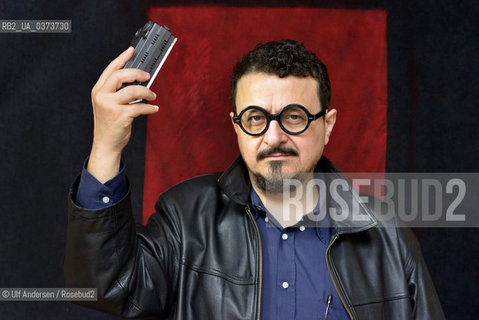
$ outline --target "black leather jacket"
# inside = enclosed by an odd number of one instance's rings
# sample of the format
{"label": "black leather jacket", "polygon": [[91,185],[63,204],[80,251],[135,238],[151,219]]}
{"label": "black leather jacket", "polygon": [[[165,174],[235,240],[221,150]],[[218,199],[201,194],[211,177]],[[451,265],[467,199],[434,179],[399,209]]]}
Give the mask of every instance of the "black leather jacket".
{"label": "black leather jacket", "polygon": [[[213,174],[191,179],[176,185],[161,195],[156,205],[156,213],[152,215],[145,227],[136,227],[132,217],[129,194],[117,204],[101,210],[89,210],[76,206],[73,200],[79,179],[73,185],[70,196],[65,263],[65,278],[67,287],[98,287],[98,302],[80,302],[85,306],[126,317],[144,317],[180,319],[259,319],[261,304],[261,242],[256,224],[248,207],[250,184],[244,162],[239,158],[222,175]],[[368,218],[358,223],[348,220],[332,224],[331,240],[325,258],[334,284],[349,314],[352,319],[445,319],[439,301],[421,254],[417,240],[409,228],[397,228],[393,225],[380,227],[371,210],[363,205],[360,209]],[[318,164],[322,172],[338,172],[324,156]]]}

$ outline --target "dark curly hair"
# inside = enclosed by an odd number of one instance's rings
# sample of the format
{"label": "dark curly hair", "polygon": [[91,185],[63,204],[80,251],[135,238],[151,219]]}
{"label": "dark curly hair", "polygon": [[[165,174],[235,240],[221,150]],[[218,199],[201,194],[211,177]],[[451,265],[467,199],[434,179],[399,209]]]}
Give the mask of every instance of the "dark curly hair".
{"label": "dark curly hair", "polygon": [[278,75],[281,78],[291,75],[302,77],[306,77],[310,76],[318,81],[318,94],[322,109],[329,108],[330,104],[331,90],[329,77],[326,66],[319,60],[315,54],[305,48],[302,43],[292,40],[282,40],[280,41],[273,41],[262,44],[258,44],[255,49],[247,53],[237,64],[234,69],[232,80],[231,96],[233,103],[235,113],[236,111],[236,105],[235,101],[238,81],[243,76],[248,73],[255,72],[261,72]]}

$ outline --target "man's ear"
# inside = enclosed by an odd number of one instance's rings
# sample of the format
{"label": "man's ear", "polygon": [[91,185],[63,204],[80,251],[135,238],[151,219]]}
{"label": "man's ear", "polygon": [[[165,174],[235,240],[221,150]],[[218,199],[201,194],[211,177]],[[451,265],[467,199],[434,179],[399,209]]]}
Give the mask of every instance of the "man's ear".
{"label": "man's ear", "polygon": [[324,117],[325,117],[325,131],[324,144],[327,145],[335,123],[336,121],[337,112],[335,109],[331,109],[329,110],[328,110]]}
{"label": "man's ear", "polygon": [[230,112],[230,117],[235,131],[238,136],[239,131],[238,133],[239,128],[240,129],[238,125],[236,123],[235,124],[233,120],[234,114],[233,112]]}

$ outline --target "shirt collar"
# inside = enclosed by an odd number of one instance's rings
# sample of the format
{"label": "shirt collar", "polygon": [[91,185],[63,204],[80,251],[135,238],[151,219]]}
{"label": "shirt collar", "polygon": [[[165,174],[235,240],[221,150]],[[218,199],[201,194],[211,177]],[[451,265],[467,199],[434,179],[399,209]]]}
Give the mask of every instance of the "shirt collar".
{"label": "shirt collar", "polygon": [[[303,220],[294,225],[288,228],[297,228],[303,225],[308,228],[314,228],[316,233],[318,237],[323,243],[327,245],[329,244],[330,236],[329,220],[327,218],[327,215],[325,215],[326,218],[319,221],[316,221],[319,219],[308,219],[309,216],[313,217],[319,214],[320,210],[326,210],[326,206],[325,203],[318,203],[316,207],[312,212],[306,214],[303,218]],[[283,232],[284,229],[269,211],[265,207],[262,202],[259,196],[255,191],[252,186],[250,190],[250,195],[251,205],[253,209],[253,215],[256,221],[260,218],[268,217],[272,224]],[[302,222],[306,220],[306,223]]]}

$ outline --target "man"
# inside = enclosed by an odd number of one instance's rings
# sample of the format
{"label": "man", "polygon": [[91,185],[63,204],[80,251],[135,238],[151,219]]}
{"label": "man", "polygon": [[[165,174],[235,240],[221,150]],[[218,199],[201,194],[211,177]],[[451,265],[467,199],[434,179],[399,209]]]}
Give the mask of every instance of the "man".
{"label": "man", "polygon": [[[128,105],[134,99],[155,99],[155,94],[145,87],[131,86],[118,90],[124,82],[145,81],[149,75],[134,69],[119,70],[133,53],[130,47],[107,67],[91,91],[95,122],[92,150],[80,180],[75,181],[71,192],[65,270],[67,287],[98,287],[98,302],[82,302],[87,306],[126,317],[155,316],[159,318],[192,319],[444,319],[441,308],[417,242],[410,229],[398,228],[395,221],[379,222],[374,211],[363,204],[357,205],[361,219],[354,219],[346,212],[346,219],[314,219],[327,207],[339,209],[332,196],[321,197],[322,187],[315,187],[309,197],[299,192],[316,174],[338,178],[343,177],[322,154],[336,122],[336,110],[330,108],[330,83],[326,68],[318,58],[297,42],[285,40],[259,45],[237,64],[232,78],[232,94],[234,109],[230,116],[237,135],[241,156],[222,174],[213,174],[191,179],[175,186],[162,194],[156,205],[156,212],[144,227],[135,227],[131,213],[129,192],[120,159],[122,150],[129,141],[132,119],[141,114],[153,114],[158,108],[147,104]],[[347,190],[340,195],[351,205],[357,201],[357,195]],[[285,208],[285,197],[295,196],[298,206]],[[297,181],[298,185],[291,189],[285,181]]]}

